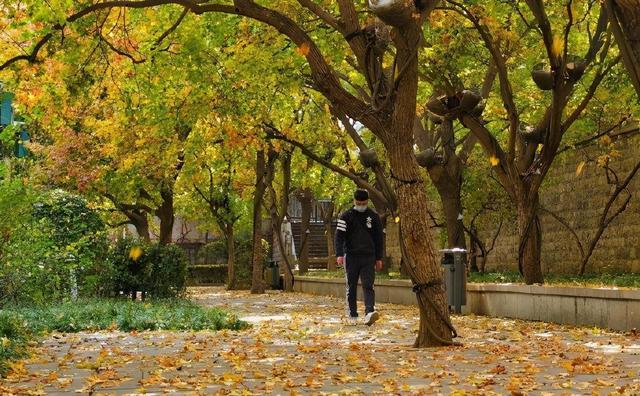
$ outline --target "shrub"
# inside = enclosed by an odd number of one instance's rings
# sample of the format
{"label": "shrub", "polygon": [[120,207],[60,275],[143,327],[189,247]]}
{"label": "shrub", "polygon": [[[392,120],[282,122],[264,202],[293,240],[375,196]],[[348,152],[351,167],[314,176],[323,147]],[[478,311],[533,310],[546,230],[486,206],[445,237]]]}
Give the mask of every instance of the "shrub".
{"label": "shrub", "polygon": [[117,241],[110,251],[106,262],[106,266],[101,283],[104,287],[99,294],[106,295],[117,295],[121,292],[127,294],[137,291],[143,291],[150,296],[162,298],[180,296],[184,292],[186,285],[187,265],[188,259],[181,249],[173,245],[166,245],[152,244],[136,238],[124,238]]}
{"label": "shrub", "polygon": [[149,275],[144,288],[149,295],[162,298],[179,296],[183,294],[186,286],[186,282],[188,259],[182,249],[174,245],[159,245],[155,244],[149,252],[149,260],[151,268]]}
{"label": "shrub", "polygon": [[95,273],[102,263],[106,249],[106,235],[104,225],[95,211],[90,208],[82,198],[59,190],[43,193],[39,193],[28,186],[14,180],[1,180],[0,185],[0,226],[1,234],[0,255],[0,304],[11,302],[41,302],[60,299],[73,295],[90,295],[94,292],[96,279]]}

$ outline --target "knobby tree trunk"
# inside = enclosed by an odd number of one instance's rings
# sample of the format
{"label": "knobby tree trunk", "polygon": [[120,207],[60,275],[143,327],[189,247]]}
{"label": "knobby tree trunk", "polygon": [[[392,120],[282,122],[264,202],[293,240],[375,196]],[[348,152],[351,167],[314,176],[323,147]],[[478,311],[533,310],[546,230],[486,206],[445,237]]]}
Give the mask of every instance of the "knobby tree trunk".
{"label": "knobby tree trunk", "polygon": [[225,233],[227,252],[227,264],[228,274],[227,290],[235,290],[237,286],[236,284],[235,265],[235,250],[234,231],[234,227],[233,223],[227,223],[225,226]]}
{"label": "knobby tree trunk", "polygon": [[256,163],[256,181],[253,206],[253,232],[252,265],[252,279],[251,294],[261,294],[265,292],[265,283],[263,277],[263,266],[264,258],[261,244],[262,238],[262,209],[266,187],[265,178],[266,169],[265,158],[265,154],[262,150],[257,152]]}
{"label": "knobby tree trunk", "polygon": [[526,284],[543,283],[544,279],[541,266],[541,256],[542,234],[541,225],[538,213],[539,196],[537,192],[518,199],[517,214],[519,241],[519,269],[524,278]]}
{"label": "knobby tree trunk", "polygon": [[430,230],[428,216],[415,214],[428,214],[427,198],[412,147],[408,144],[390,148],[389,155],[392,168],[397,178],[403,180],[398,182],[396,190],[400,215],[401,242],[404,246],[408,262],[405,267],[415,284],[425,286],[417,295],[420,311],[419,333],[415,343],[416,347],[444,345],[452,341],[452,331],[449,326],[448,307],[445,291],[442,283],[443,273],[437,261]]}

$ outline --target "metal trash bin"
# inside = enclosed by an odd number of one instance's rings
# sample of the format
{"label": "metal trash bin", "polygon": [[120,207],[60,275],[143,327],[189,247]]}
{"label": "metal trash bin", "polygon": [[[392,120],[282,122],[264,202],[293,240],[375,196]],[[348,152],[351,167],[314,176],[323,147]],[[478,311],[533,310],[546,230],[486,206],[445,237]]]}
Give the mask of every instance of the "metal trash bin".
{"label": "metal trash bin", "polygon": [[440,250],[443,254],[442,261],[444,268],[444,280],[447,293],[448,305],[453,308],[455,313],[461,313],[461,307],[466,304],[466,262],[467,252],[465,249],[455,248]]}

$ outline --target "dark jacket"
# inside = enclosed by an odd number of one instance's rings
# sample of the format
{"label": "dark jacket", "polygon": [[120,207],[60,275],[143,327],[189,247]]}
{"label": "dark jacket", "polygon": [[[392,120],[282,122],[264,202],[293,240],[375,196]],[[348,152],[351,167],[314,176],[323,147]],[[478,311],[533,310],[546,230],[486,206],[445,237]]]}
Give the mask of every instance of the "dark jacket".
{"label": "dark jacket", "polygon": [[376,260],[381,260],[383,252],[383,230],[380,218],[376,212],[369,208],[364,212],[359,212],[353,208],[340,215],[337,226],[335,240],[335,249],[337,258],[346,254],[353,256],[368,256],[375,257]]}

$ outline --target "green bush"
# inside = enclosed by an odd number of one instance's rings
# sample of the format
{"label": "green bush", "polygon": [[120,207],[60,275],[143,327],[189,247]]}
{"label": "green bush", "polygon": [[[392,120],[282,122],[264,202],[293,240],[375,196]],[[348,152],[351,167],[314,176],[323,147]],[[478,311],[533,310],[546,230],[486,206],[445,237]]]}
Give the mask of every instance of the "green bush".
{"label": "green bush", "polygon": [[149,276],[145,284],[144,288],[147,293],[153,297],[163,298],[180,296],[184,293],[186,286],[186,282],[188,259],[182,249],[174,245],[159,245],[155,244],[149,252],[149,260],[151,268]]}
{"label": "green bush", "polygon": [[19,181],[8,179],[0,180],[0,250],[0,305],[24,301],[35,303],[66,298],[70,296],[92,295],[96,287],[96,273],[102,264],[107,245],[105,226],[95,211],[80,197],[58,190],[41,193]]}
{"label": "green bush", "polygon": [[105,271],[103,273],[101,283],[103,287],[100,294],[107,295],[129,294],[136,291],[143,291],[149,296],[163,298],[180,296],[185,291],[188,259],[181,249],[173,245],[166,245],[152,244],[136,238],[124,238],[117,241],[108,254]]}

